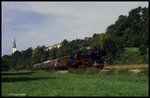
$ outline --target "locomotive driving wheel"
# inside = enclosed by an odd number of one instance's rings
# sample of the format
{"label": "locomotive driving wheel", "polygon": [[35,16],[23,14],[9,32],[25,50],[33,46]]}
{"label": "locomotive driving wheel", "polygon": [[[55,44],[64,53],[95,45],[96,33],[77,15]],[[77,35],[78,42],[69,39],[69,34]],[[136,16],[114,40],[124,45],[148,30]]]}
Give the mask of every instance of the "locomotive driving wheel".
{"label": "locomotive driving wheel", "polygon": [[99,70],[102,70],[103,68],[103,66],[99,67]]}
{"label": "locomotive driving wheel", "polygon": [[68,66],[67,69],[69,70],[70,69],[74,69],[74,67],[72,66]]}
{"label": "locomotive driving wheel", "polygon": [[79,68],[86,68],[87,65],[85,64],[81,64],[83,65],[79,65]]}

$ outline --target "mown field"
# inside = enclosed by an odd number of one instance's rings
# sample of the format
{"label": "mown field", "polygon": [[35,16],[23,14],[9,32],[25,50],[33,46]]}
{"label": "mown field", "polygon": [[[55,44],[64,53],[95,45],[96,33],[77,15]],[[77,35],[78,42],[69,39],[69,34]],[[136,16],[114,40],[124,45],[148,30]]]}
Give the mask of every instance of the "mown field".
{"label": "mown field", "polygon": [[132,65],[139,64],[137,65],[142,64],[148,64],[149,62],[149,49],[147,49],[147,53],[146,54],[142,56],[141,54],[140,56],[140,52],[138,48],[125,48],[125,51],[121,54],[119,58],[115,60],[114,61],[112,65]]}
{"label": "mown field", "polygon": [[147,75],[139,74],[114,74],[111,72],[102,72],[102,71],[96,74],[83,74],[67,73],[49,72],[40,70],[38,71],[30,71],[2,72],[2,89],[1,87],[2,92],[2,96],[147,96],[149,95],[149,91],[148,84],[149,86],[148,80],[149,80]]}

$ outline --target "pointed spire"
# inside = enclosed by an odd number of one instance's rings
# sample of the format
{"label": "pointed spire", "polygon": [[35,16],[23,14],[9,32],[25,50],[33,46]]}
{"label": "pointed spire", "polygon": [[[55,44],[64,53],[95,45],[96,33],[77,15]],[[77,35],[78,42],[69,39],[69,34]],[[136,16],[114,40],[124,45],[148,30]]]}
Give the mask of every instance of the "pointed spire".
{"label": "pointed spire", "polygon": [[14,38],[13,48],[16,48],[16,44],[15,37]]}

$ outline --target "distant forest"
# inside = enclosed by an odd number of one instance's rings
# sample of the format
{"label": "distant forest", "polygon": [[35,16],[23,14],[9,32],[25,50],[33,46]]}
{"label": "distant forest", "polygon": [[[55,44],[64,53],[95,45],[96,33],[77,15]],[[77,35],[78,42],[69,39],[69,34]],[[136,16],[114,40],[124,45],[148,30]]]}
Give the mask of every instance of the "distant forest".
{"label": "distant forest", "polygon": [[70,42],[65,39],[61,42],[62,46],[59,48],[54,48],[50,50],[46,51],[45,50],[46,46],[39,47],[39,46],[34,49],[30,47],[27,49],[23,51],[17,51],[14,53],[10,55],[5,55],[1,58],[2,62],[1,66],[2,70],[15,70],[32,69],[33,64],[43,62],[47,60],[59,58],[65,56],[67,56],[73,53],[75,53],[86,50],[87,49],[96,47],[105,50],[107,54],[104,58],[105,58],[107,64],[111,65],[116,64],[125,64],[123,63],[129,64],[134,64],[138,63],[135,61],[131,61],[127,63],[126,63],[128,58],[124,51],[125,51],[125,48],[130,47],[137,47],[139,55],[138,53],[137,59],[140,58],[141,62],[137,62],[140,63],[148,63],[148,59],[149,43],[149,8],[143,7],[145,8],[139,7],[134,9],[133,9],[129,12],[128,16],[122,15],[121,14],[115,22],[115,23],[107,27],[106,32],[97,33],[93,33],[93,35],[89,40],[79,39],[74,40],[70,41]]}

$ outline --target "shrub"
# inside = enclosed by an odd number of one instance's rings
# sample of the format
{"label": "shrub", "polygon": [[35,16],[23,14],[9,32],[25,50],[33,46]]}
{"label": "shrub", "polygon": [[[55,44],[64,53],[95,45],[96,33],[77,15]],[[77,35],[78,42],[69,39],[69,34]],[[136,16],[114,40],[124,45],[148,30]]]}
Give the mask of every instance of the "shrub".
{"label": "shrub", "polygon": [[130,75],[131,73],[130,71],[129,73],[129,69],[119,69],[118,72],[120,74]]}
{"label": "shrub", "polygon": [[132,73],[128,70],[130,69],[119,69],[111,68],[113,69],[108,69],[110,70],[106,72],[107,75],[111,75],[118,74],[130,75]]}
{"label": "shrub", "polygon": [[94,74],[98,74],[99,73],[99,69],[98,68],[90,67],[92,68],[87,68],[86,73],[87,74],[92,74],[90,75]]}
{"label": "shrub", "polygon": [[144,69],[137,74],[140,75],[149,76],[149,70],[148,69]]}
{"label": "shrub", "polygon": [[90,67],[92,68],[88,68],[78,69],[69,69],[68,71],[69,73],[82,74],[90,74],[88,75],[98,74],[99,73],[99,69],[98,68]]}
{"label": "shrub", "polygon": [[49,68],[51,69],[46,69],[45,71],[52,73],[56,72],[57,71],[53,68]]}
{"label": "shrub", "polygon": [[114,74],[116,69],[112,68],[113,69],[108,69],[110,70],[106,72],[107,75],[111,75]]}
{"label": "shrub", "polygon": [[140,45],[139,49],[140,55],[143,55],[147,53],[147,50],[145,49],[147,49],[146,45],[142,45],[144,44]]}

